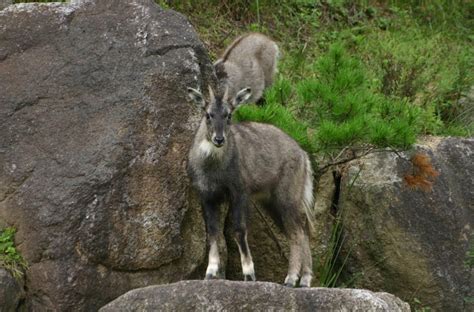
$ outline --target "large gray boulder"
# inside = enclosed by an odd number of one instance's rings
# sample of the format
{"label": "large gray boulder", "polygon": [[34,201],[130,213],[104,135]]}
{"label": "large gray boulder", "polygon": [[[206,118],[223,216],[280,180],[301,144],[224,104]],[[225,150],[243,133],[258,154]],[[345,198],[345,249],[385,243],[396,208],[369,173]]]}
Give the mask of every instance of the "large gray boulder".
{"label": "large gray boulder", "polygon": [[24,299],[24,294],[23,289],[21,283],[12,276],[7,270],[0,268],[0,312],[14,312],[20,304],[20,300]]}
{"label": "large gray boulder", "polygon": [[[435,178],[431,192],[407,187],[404,177],[412,172],[411,164],[392,153],[378,153],[350,163],[341,182],[339,205],[344,219],[345,240],[346,251],[351,250],[347,268],[355,277],[355,286],[377,291],[381,290],[389,292],[417,306],[429,307],[436,311],[472,311],[473,307],[468,305],[469,297],[472,303],[474,284],[473,268],[468,266],[468,249],[473,247],[474,195],[474,139],[428,137],[420,141],[411,153],[420,152],[429,155],[433,166],[440,174]],[[405,158],[409,158],[409,154],[402,153]]]}
{"label": "large gray boulder", "polygon": [[387,293],[374,293],[370,291],[359,289],[313,288],[299,289],[292,289],[277,284],[265,282],[235,282],[220,280],[212,281],[184,281],[168,285],[153,286],[132,290],[98,310],[102,312],[133,311],[279,311],[358,311],[370,312],[375,311],[406,312],[410,311],[409,305],[394,296]]}
{"label": "large gray boulder", "polygon": [[212,65],[202,44],[186,18],[175,12],[162,10],[152,0],[112,1],[77,1],[73,4],[12,4],[0,13],[0,219],[17,228],[16,244],[29,264],[26,279],[27,294],[25,307],[29,310],[92,311],[130,289],[152,284],[173,282],[189,277],[205,259],[205,231],[199,207],[189,188],[185,170],[187,154],[200,112],[185,101],[186,86],[205,87],[214,79]]}

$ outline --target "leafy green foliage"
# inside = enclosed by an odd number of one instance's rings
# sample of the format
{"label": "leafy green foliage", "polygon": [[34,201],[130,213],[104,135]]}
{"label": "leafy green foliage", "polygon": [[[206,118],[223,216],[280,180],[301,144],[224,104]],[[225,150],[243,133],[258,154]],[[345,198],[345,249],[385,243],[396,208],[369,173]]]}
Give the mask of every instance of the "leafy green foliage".
{"label": "leafy green foliage", "polygon": [[23,258],[18,252],[14,244],[14,236],[16,231],[13,227],[8,227],[1,231],[0,232],[0,266],[10,271],[15,278],[19,278],[23,275],[23,271],[27,269],[27,263]]}

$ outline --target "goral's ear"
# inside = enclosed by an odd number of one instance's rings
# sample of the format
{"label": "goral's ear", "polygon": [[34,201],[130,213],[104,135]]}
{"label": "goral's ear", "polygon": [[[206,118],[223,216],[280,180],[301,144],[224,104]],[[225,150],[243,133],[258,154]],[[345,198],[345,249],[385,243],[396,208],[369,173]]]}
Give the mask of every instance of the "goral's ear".
{"label": "goral's ear", "polygon": [[240,105],[244,103],[250,98],[252,94],[251,92],[251,88],[247,87],[239,91],[236,95],[232,102],[232,107],[233,105],[234,109],[238,107]]}
{"label": "goral's ear", "polygon": [[189,100],[190,100],[197,104],[203,109],[205,108],[206,104],[203,96],[201,92],[195,89],[188,87],[187,90],[188,94],[187,95]]}

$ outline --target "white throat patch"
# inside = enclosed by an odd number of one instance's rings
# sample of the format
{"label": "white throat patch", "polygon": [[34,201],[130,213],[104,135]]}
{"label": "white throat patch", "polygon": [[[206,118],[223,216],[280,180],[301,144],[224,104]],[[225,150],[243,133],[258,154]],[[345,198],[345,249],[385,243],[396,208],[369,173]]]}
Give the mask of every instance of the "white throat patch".
{"label": "white throat patch", "polygon": [[223,147],[219,148],[207,140],[205,139],[200,142],[199,147],[199,151],[201,155],[207,158],[208,157],[214,157],[218,158],[222,157],[223,153],[224,153],[224,149]]}

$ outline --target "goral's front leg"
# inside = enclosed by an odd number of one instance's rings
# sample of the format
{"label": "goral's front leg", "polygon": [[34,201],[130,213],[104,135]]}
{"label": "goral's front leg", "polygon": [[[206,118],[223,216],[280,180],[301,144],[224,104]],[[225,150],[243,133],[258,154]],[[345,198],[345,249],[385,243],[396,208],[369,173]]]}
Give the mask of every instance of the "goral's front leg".
{"label": "goral's front leg", "polygon": [[218,272],[220,264],[219,252],[218,251],[217,241],[213,240],[210,244],[210,249],[209,253],[208,264],[206,272],[205,279],[206,280],[216,279],[217,277]]}

